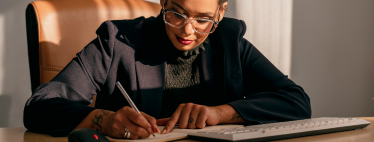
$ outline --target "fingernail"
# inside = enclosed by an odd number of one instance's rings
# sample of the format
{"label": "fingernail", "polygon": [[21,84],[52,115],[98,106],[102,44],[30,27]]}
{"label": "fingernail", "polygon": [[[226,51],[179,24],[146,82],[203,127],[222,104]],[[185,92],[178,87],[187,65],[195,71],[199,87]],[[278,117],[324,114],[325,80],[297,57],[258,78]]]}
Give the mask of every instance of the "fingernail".
{"label": "fingernail", "polygon": [[166,133],[166,129],[164,129],[161,133],[161,134],[165,134]]}
{"label": "fingernail", "polygon": [[156,130],[157,128],[157,133],[161,134],[159,129],[157,125],[155,125]]}
{"label": "fingernail", "polygon": [[148,130],[149,133],[150,131],[150,135],[151,134],[155,137],[154,133],[151,127],[149,127]]}

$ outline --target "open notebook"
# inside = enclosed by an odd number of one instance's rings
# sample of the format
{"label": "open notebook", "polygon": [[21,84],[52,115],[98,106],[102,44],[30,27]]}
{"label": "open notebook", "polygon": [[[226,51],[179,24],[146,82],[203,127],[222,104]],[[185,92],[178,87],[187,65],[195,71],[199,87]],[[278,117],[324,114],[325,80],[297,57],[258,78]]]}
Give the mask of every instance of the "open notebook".
{"label": "open notebook", "polygon": [[[203,129],[179,129],[178,126],[175,126],[173,130],[170,133],[161,135],[162,134],[155,133],[155,137],[151,136],[148,138],[141,139],[137,140],[123,139],[117,139],[106,136],[111,142],[149,142],[166,141],[170,141],[179,139],[186,138],[188,133],[195,133],[199,131],[213,130],[237,127],[243,127],[243,125],[218,125],[214,126],[208,126]],[[164,126],[158,126],[161,132],[163,130]]]}

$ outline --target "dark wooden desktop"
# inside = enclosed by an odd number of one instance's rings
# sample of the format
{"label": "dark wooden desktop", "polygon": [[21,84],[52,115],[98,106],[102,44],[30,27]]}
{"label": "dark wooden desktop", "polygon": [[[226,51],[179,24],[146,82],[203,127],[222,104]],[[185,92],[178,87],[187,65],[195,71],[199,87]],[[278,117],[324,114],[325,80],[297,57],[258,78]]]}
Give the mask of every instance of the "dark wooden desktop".
{"label": "dark wooden desktop", "polygon": [[[303,137],[288,139],[280,140],[275,142],[298,142],[302,141],[303,142],[307,141],[320,142],[374,142],[374,117],[363,117],[359,119],[364,119],[372,123],[369,126],[363,129],[347,131],[333,133],[318,135]],[[0,142],[66,142],[68,141],[66,137],[54,137],[47,135],[43,134],[39,134],[28,131],[23,127],[18,127],[14,128],[0,128]],[[186,137],[185,139],[175,140],[178,142],[196,142],[198,141],[187,138]]]}

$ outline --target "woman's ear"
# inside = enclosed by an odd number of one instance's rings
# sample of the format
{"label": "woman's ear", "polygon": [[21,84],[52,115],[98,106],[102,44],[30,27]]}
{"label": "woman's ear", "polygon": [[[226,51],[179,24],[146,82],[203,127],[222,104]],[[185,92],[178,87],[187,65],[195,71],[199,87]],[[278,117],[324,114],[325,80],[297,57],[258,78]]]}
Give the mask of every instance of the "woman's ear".
{"label": "woman's ear", "polygon": [[221,9],[220,10],[220,17],[219,21],[221,21],[223,19],[228,3],[229,2],[224,2]]}

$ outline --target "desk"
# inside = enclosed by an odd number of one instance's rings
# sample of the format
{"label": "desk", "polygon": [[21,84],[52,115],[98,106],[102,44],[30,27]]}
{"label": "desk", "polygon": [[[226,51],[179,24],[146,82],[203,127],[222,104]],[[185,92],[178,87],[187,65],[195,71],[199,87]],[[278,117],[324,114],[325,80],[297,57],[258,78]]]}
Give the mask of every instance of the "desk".
{"label": "desk", "polygon": [[[364,119],[372,123],[369,126],[363,129],[357,130],[347,131],[327,134],[311,136],[297,138],[274,141],[275,142],[298,142],[303,141],[326,142],[374,142],[374,117],[364,117],[359,119]],[[0,142],[67,142],[67,137],[53,137],[48,135],[40,134],[35,133],[27,131],[27,129],[23,127],[16,128],[0,128]],[[177,140],[177,142],[198,142],[187,138],[185,139]]]}

